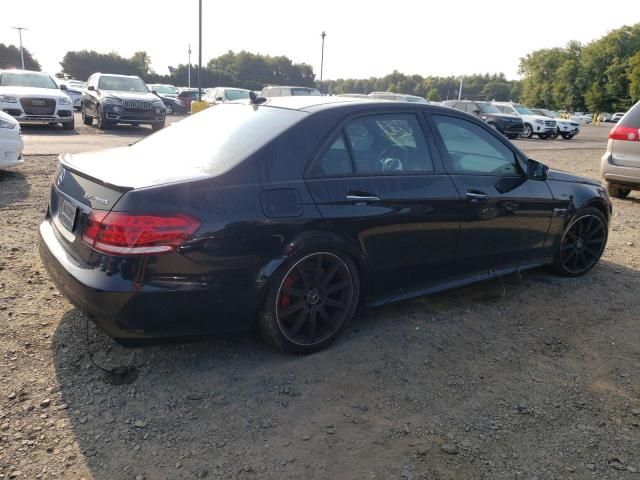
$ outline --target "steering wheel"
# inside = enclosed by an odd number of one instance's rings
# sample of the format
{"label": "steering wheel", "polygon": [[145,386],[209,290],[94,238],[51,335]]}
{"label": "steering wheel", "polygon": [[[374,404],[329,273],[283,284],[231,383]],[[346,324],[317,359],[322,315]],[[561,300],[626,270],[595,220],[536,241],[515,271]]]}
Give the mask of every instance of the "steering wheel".
{"label": "steering wheel", "polygon": [[[387,147],[381,151],[377,158],[377,162],[381,164],[383,172],[394,171],[402,171],[406,162],[408,151],[406,147],[396,144],[394,144]],[[388,155],[394,150],[399,151],[401,155],[401,158],[392,157]]]}

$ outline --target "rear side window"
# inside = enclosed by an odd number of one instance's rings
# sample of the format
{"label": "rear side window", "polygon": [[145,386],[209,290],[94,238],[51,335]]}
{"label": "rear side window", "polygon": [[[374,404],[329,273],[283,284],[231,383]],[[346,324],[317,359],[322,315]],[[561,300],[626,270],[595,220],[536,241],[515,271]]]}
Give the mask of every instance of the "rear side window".
{"label": "rear side window", "polygon": [[312,168],[311,175],[316,176],[346,175],[352,173],[366,175],[394,175],[408,173],[430,172],[434,170],[433,161],[420,124],[416,116],[412,114],[383,114],[363,116],[349,122],[338,135],[329,149]]}
{"label": "rear side window", "polygon": [[519,175],[520,171],[513,151],[483,128],[470,121],[458,118],[441,115],[432,115],[447,151],[447,163],[450,170],[457,173],[508,175]]}
{"label": "rear side window", "polygon": [[628,127],[635,128],[640,128],[640,102],[639,102],[629,110],[625,115],[621,121],[621,125]]}

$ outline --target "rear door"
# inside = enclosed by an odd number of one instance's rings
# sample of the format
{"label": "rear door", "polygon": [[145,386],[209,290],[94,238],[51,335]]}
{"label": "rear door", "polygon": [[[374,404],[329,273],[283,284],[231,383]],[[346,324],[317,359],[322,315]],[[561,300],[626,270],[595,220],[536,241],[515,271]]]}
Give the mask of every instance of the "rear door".
{"label": "rear door", "polygon": [[457,255],[457,268],[462,273],[485,273],[494,269],[536,262],[543,255],[548,254],[545,241],[556,203],[546,182],[527,178],[518,161],[514,150],[496,134],[473,121],[458,116],[438,114],[430,116],[439,135],[439,142],[445,166],[461,195],[460,205],[462,220],[459,247]]}
{"label": "rear door", "polygon": [[372,290],[373,302],[394,296],[399,297],[417,289],[440,281],[450,274],[449,266],[454,260],[459,231],[458,194],[452,180],[443,170],[435,149],[428,143],[432,137],[428,130],[425,137],[426,123],[415,110],[398,111],[367,114],[347,119],[331,136],[312,164],[307,174],[306,183],[319,210],[331,229],[342,233],[357,243],[369,262],[372,273]]}

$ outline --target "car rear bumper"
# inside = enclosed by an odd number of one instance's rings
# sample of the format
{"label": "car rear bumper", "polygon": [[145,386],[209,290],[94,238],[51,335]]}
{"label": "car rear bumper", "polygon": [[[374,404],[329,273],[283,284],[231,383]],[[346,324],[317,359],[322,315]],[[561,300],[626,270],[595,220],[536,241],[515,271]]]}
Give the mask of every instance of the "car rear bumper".
{"label": "car rear bumper", "polygon": [[251,328],[256,306],[245,298],[250,292],[221,288],[226,283],[230,283],[221,278],[211,284],[188,286],[183,285],[164,288],[139,284],[112,270],[115,264],[127,262],[128,258],[116,257],[106,257],[95,265],[80,264],[65,248],[58,239],[48,215],[39,226],[39,249],[41,260],[51,279],[62,294],[81,311],[89,316],[94,323],[111,337],[118,339],[152,338],[206,334],[235,333],[247,332]]}
{"label": "car rear bumper", "polygon": [[610,183],[614,183],[631,186],[640,186],[640,164],[639,162],[638,167],[617,165],[613,164],[611,153],[607,152],[603,156],[601,160],[601,174],[604,180]]}

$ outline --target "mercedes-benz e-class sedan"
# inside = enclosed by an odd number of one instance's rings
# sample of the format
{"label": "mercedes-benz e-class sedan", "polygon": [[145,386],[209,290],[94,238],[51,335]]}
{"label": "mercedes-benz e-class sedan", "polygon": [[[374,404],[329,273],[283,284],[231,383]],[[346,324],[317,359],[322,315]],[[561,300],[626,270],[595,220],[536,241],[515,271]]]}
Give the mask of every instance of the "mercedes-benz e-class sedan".
{"label": "mercedes-benz e-class sedan", "polygon": [[551,265],[560,275],[581,276],[598,262],[607,241],[611,205],[605,189],[596,181],[553,170],[529,158],[496,131],[474,116],[448,108],[420,104],[333,97],[309,96],[251,100],[246,103],[224,103],[179,122],[128,147],[83,154],[63,155],[52,185],[48,211],[39,228],[41,258],[58,289],[110,335],[121,341],[149,337],[252,331],[255,327],[279,349],[304,353],[318,350],[336,339],[360,307],[385,304],[542,265]]}

